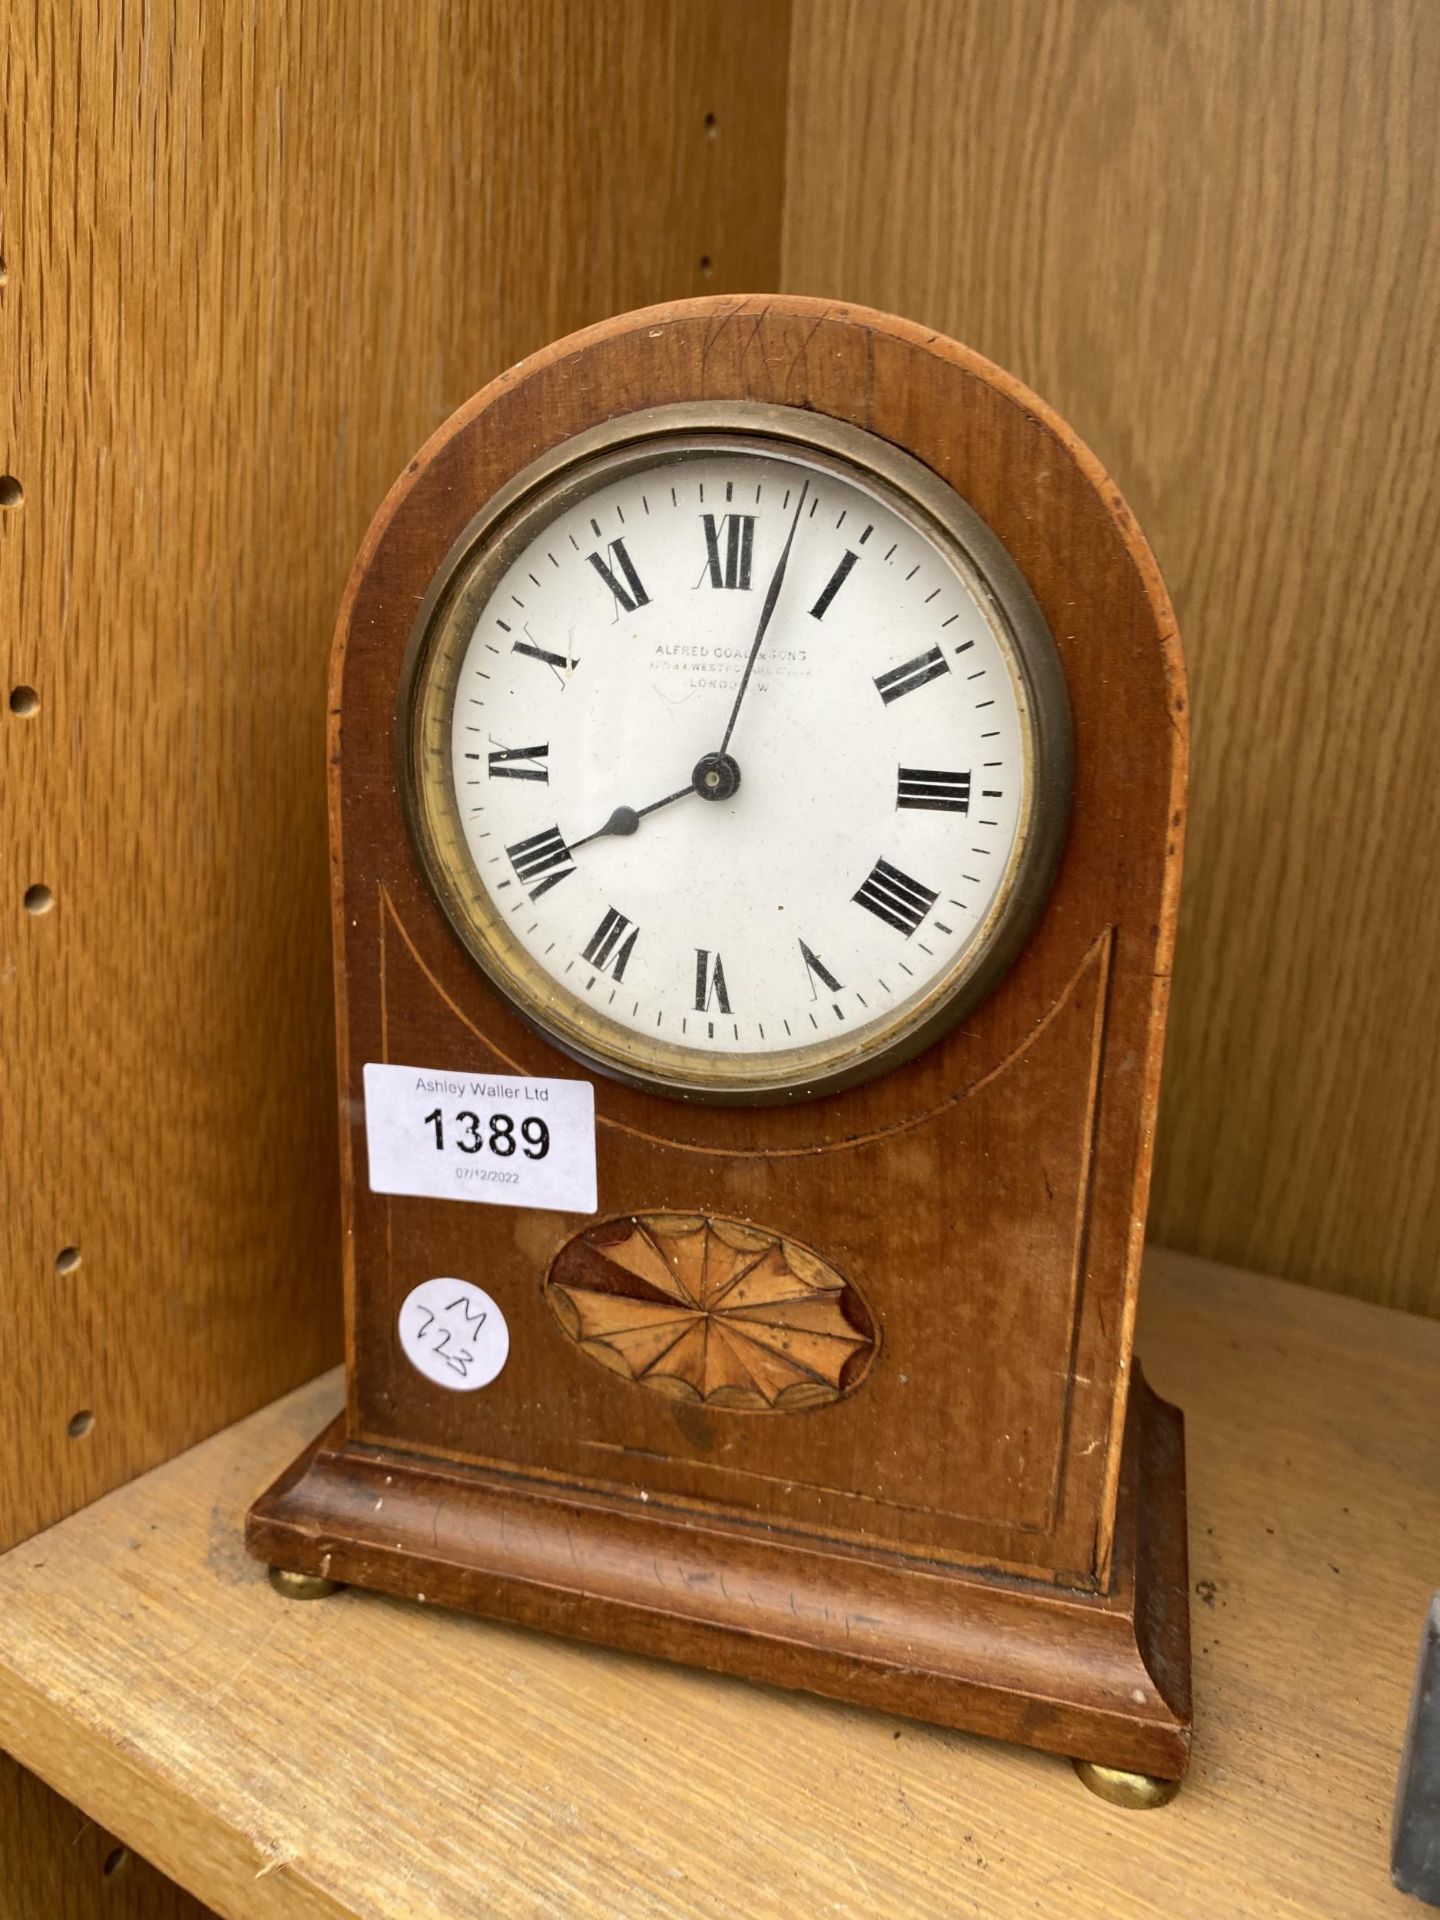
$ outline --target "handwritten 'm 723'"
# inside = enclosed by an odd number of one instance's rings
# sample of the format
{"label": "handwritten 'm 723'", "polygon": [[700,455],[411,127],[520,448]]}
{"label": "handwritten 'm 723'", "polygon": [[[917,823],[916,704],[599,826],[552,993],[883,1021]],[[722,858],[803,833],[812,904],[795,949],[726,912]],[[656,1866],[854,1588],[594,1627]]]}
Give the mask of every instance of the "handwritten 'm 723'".
{"label": "handwritten 'm 723'", "polygon": [[[472,1343],[484,1326],[487,1316],[486,1310],[472,1307],[464,1296],[460,1295],[444,1307],[440,1316],[417,1301],[416,1311],[425,1316],[424,1324],[413,1336],[417,1344],[427,1341],[437,1320],[441,1321],[439,1335],[429,1342],[432,1352],[463,1379],[477,1359],[473,1347],[460,1344],[467,1339]],[[462,1329],[456,1329],[443,1323],[457,1308],[466,1324]]]}

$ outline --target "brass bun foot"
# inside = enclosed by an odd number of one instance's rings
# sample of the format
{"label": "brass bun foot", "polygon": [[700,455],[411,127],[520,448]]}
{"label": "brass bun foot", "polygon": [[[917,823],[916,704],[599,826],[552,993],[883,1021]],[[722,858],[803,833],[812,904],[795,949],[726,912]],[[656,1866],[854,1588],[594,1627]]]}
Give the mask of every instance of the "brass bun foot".
{"label": "brass bun foot", "polygon": [[1177,1779],[1169,1779],[1113,1768],[1082,1760],[1071,1763],[1083,1784],[1102,1799],[1113,1805],[1129,1809],[1148,1809],[1161,1807],[1173,1800],[1180,1790],[1181,1782]]}
{"label": "brass bun foot", "polygon": [[271,1565],[268,1571],[270,1585],[283,1597],[294,1600],[312,1600],[328,1597],[339,1590],[341,1583],[321,1576],[291,1571]]}

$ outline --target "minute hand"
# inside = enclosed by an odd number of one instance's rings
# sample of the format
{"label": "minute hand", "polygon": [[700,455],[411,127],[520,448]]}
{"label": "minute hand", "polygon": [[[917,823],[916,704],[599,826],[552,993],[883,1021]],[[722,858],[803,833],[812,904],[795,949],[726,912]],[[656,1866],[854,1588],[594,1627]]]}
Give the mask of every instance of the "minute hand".
{"label": "minute hand", "polygon": [[781,554],[768,586],[755,636],[718,753],[723,755],[728,747],[754,666],[779,596],[795,534],[808,491],[808,478],[803,484],[794,517]]}

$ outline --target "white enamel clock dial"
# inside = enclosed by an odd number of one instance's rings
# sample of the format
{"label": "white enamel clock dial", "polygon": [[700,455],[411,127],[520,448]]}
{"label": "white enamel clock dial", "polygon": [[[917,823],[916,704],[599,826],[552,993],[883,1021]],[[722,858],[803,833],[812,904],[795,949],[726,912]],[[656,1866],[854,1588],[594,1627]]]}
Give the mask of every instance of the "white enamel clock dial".
{"label": "white enamel clock dial", "polygon": [[604,1070],[674,1091],[733,1098],[793,1097],[864,1077],[913,1052],[988,985],[1040,902],[1063,830],[1064,688],[1040,616],[992,540],[949,491],[937,521],[933,477],[910,468],[862,435],[840,430],[843,448],[720,432],[644,438],[574,459],[493,528],[480,531],[440,585],[417,651],[411,714],[412,812],[429,873],[457,929],[495,982],[556,1041]]}

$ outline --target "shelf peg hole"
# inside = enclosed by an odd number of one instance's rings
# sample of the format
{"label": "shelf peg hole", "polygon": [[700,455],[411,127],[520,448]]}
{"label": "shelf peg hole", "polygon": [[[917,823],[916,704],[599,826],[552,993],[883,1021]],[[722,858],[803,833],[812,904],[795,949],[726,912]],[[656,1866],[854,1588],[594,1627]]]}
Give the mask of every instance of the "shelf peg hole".
{"label": "shelf peg hole", "polygon": [[75,1273],[82,1264],[81,1249],[73,1244],[61,1249],[55,1256],[54,1267],[57,1275],[66,1276]]}
{"label": "shelf peg hole", "polygon": [[716,115],[712,112],[707,112],[704,117],[703,126],[706,138],[713,141],[718,136],[718,124]]}
{"label": "shelf peg hole", "polygon": [[26,718],[32,717],[38,712],[40,704],[39,696],[35,689],[27,685],[17,685],[10,690],[8,705],[11,712],[19,717]]}
{"label": "shelf peg hole", "polygon": [[705,278],[711,277],[713,270],[713,262],[711,257],[707,254],[701,256],[698,265],[700,275]]}
{"label": "shelf peg hole", "polygon": [[87,1409],[82,1409],[71,1416],[67,1424],[67,1432],[72,1441],[86,1437],[94,1429],[95,1419],[93,1412]]}
{"label": "shelf peg hole", "polygon": [[131,1857],[128,1848],[116,1845],[106,1856],[102,1864],[102,1876],[110,1880],[125,1869]]}
{"label": "shelf peg hole", "polygon": [[23,898],[26,911],[33,916],[38,916],[48,913],[54,905],[54,896],[52,890],[44,883],[36,883],[27,888]]}
{"label": "shelf peg hole", "polygon": [[24,491],[21,482],[13,474],[0,475],[0,509],[15,509],[23,505]]}

